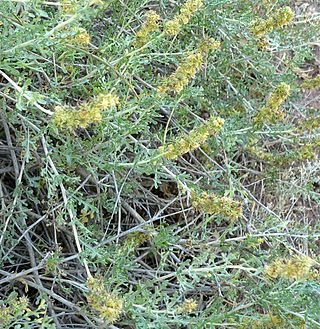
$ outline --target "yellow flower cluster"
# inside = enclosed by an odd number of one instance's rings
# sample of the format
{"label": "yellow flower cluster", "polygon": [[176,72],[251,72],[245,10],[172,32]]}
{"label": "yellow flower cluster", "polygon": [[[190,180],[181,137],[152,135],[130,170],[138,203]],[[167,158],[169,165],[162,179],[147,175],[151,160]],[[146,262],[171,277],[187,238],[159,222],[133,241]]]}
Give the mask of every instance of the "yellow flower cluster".
{"label": "yellow flower cluster", "polygon": [[319,74],[316,78],[308,80],[302,83],[300,86],[301,89],[313,89],[320,88],[320,76]]}
{"label": "yellow flower cluster", "polygon": [[9,328],[9,325],[16,321],[19,316],[22,316],[27,312],[31,310],[28,307],[28,300],[26,297],[14,298],[12,297],[17,297],[14,292],[9,296],[8,301],[8,303],[4,304],[0,303],[0,322],[1,328]]}
{"label": "yellow flower cluster", "polygon": [[284,83],[281,83],[273,92],[268,99],[267,103],[267,107],[268,106],[272,108],[277,108],[282,105],[282,104],[290,94],[290,86]]}
{"label": "yellow flower cluster", "polygon": [[75,31],[76,33],[72,39],[71,41],[77,44],[85,46],[89,44],[90,42],[90,36],[86,30],[87,29],[81,28],[77,28]]}
{"label": "yellow flower cluster", "polygon": [[178,93],[182,91],[189,83],[195,76],[200,69],[203,63],[205,55],[211,50],[219,49],[221,43],[212,38],[208,38],[203,40],[199,45],[196,51],[188,55],[174,73],[164,80],[158,88],[158,92],[163,93],[172,91]]}
{"label": "yellow flower cluster", "polygon": [[52,328],[52,324],[50,325],[51,322],[46,315],[47,313],[47,304],[46,300],[42,299],[36,303],[36,307],[30,308],[28,306],[29,302],[27,297],[18,297],[18,295],[15,291],[9,294],[6,300],[0,300],[0,328],[5,329],[17,328],[21,328],[20,323],[25,328],[29,327],[48,328]]}
{"label": "yellow flower cluster", "polygon": [[112,107],[116,106],[119,102],[119,98],[113,94],[107,93],[109,94],[99,94],[96,99],[88,103],[81,105],[79,109],[74,108],[66,106],[56,106],[53,118],[53,123],[59,128],[69,128],[67,129],[85,128],[89,125],[98,123],[102,121],[102,110]]}
{"label": "yellow flower cluster", "polygon": [[202,54],[204,56],[208,54],[210,50],[216,50],[219,48],[220,48],[221,43],[213,38],[203,38],[205,39],[201,40],[197,48],[197,52]]}
{"label": "yellow flower cluster", "polygon": [[108,94],[101,93],[103,94],[99,94],[95,100],[91,103],[91,106],[98,108],[99,110],[106,109],[111,107],[115,107],[119,104],[120,100],[119,97],[111,93],[106,93]]}
{"label": "yellow flower cluster", "polygon": [[63,13],[68,14],[74,14],[76,12],[78,3],[79,3],[79,0],[62,0],[61,3],[61,9]]}
{"label": "yellow flower cluster", "polygon": [[307,280],[313,278],[314,274],[311,270],[314,264],[314,262],[310,257],[306,256],[295,256],[290,259],[285,259],[281,258],[274,261],[269,265],[265,269],[265,274],[273,279],[280,278],[295,280],[303,280],[303,279]]}
{"label": "yellow flower cluster", "polygon": [[281,28],[291,23],[295,16],[294,12],[293,11],[290,7],[286,6],[286,7],[281,8],[275,12],[272,16],[274,22],[273,26],[275,27],[273,28]]}
{"label": "yellow flower cluster", "polygon": [[257,320],[248,319],[244,320],[241,324],[241,328],[246,329],[252,328],[259,329],[269,329],[280,328],[284,328],[285,323],[287,325],[281,318],[277,316],[272,314],[268,314],[261,317],[261,319]]}
{"label": "yellow flower cluster", "polygon": [[257,48],[262,51],[264,51],[268,50],[270,44],[268,39],[264,36],[257,38]]}
{"label": "yellow flower cluster", "polygon": [[151,237],[151,235],[143,232],[135,232],[128,235],[127,236],[124,243],[125,247],[130,248],[136,248],[145,243],[146,242],[150,241]]}
{"label": "yellow flower cluster", "polygon": [[253,119],[255,124],[271,123],[275,123],[284,119],[284,114],[281,110],[280,106],[283,104],[286,99],[290,94],[290,86],[282,82],[271,94],[268,99],[266,106],[263,107]]}
{"label": "yellow flower cluster", "polygon": [[196,53],[194,54],[190,54],[171,76],[164,80],[162,84],[158,89],[158,92],[165,93],[169,91],[173,91],[177,93],[181,92],[189,83],[195,76],[197,72],[201,68],[203,61],[203,57],[201,53]]}
{"label": "yellow flower cluster", "polygon": [[[260,319],[259,320],[255,319],[248,319],[248,318],[243,321],[242,322],[240,328],[243,329],[287,329],[289,325],[288,322],[283,319],[277,315],[276,315],[272,313],[267,313],[269,314],[262,315]],[[296,317],[297,318],[293,319],[297,329],[304,329],[306,328],[304,320]]]}
{"label": "yellow flower cluster", "polygon": [[252,155],[260,160],[268,162],[273,162],[274,160],[274,155],[270,152],[265,151],[263,148],[256,146],[251,145],[246,148],[246,151]]}
{"label": "yellow flower cluster", "polygon": [[177,312],[182,313],[191,313],[197,310],[198,306],[198,302],[196,300],[192,299],[186,299],[183,303],[182,305],[177,308]]}
{"label": "yellow flower cluster", "polygon": [[183,25],[189,24],[188,23],[192,17],[196,12],[198,10],[203,6],[203,1],[201,0],[187,0],[182,6],[180,10],[180,13],[176,15],[173,19],[169,21],[164,24],[164,32],[170,36],[174,36],[178,35]]}
{"label": "yellow flower cluster", "polygon": [[84,0],[62,0],[60,4],[62,13],[71,15],[76,13],[78,9],[85,6],[86,5],[92,6],[95,5],[102,5],[104,4],[102,0],[90,0],[92,1]]}
{"label": "yellow flower cluster", "polygon": [[119,319],[120,316],[123,311],[123,300],[119,297],[114,294],[107,291],[103,282],[102,278],[90,278],[87,280],[87,284],[89,291],[87,295],[87,300],[89,304],[93,309],[99,313],[100,318],[108,322],[108,323],[112,323]]}
{"label": "yellow flower cluster", "polygon": [[278,154],[271,152],[265,151],[262,147],[250,145],[246,149],[249,153],[259,159],[259,160],[267,162],[275,166],[279,167],[283,166],[299,161],[305,161],[318,158],[320,147],[320,142],[317,138],[308,143],[301,145],[295,146],[292,150],[287,153],[278,153]]}
{"label": "yellow flower cluster", "polygon": [[178,139],[172,144],[165,146],[161,146],[158,151],[166,158],[170,160],[174,160],[190,151],[194,150],[200,146],[211,136],[217,135],[221,130],[224,124],[224,120],[220,118],[212,117],[201,126],[192,130],[189,134]]}
{"label": "yellow flower cluster", "polygon": [[319,129],[320,127],[320,116],[315,116],[307,119],[303,120],[299,123],[298,130],[298,131],[302,132],[306,130],[306,131],[310,132],[316,129]]}
{"label": "yellow flower cluster", "polygon": [[291,162],[298,161],[304,161],[308,160],[315,159],[318,157],[319,153],[319,140],[315,139],[315,140],[300,147],[295,150],[294,154],[295,155],[290,158]]}
{"label": "yellow flower cluster", "polygon": [[270,18],[264,19],[260,18],[254,21],[251,26],[251,33],[255,35],[256,36],[260,36],[265,35],[271,32],[275,29],[277,28],[281,28],[284,26],[289,24],[294,18],[294,13],[290,7],[284,7],[279,9],[272,14]]}
{"label": "yellow flower cluster", "polygon": [[77,111],[69,107],[65,106],[56,106],[55,109],[53,117],[53,122],[56,127],[61,128],[68,128],[73,129],[77,128],[79,124],[77,115]]}
{"label": "yellow flower cluster", "polygon": [[229,218],[231,219],[235,219],[239,218],[242,214],[242,208],[240,203],[230,198],[226,197],[222,197],[217,195],[213,193],[202,192],[198,192],[191,189],[191,202],[194,208],[199,211],[209,214],[216,215]]}
{"label": "yellow flower cluster", "polygon": [[251,33],[257,36],[265,35],[273,31],[274,27],[273,26],[273,19],[271,18],[266,19],[258,18],[260,19],[256,19],[251,25],[251,27],[250,29]]}
{"label": "yellow flower cluster", "polygon": [[161,18],[160,17],[155,11],[151,10],[147,12],[146,19],[145,23],[142,25],[140,29],[136,34],[135,41],[134,39],[133,45],[136,47],[140,47],[147,43],[149,39],[151,33],[155,31],[159,28],[159,22]]}

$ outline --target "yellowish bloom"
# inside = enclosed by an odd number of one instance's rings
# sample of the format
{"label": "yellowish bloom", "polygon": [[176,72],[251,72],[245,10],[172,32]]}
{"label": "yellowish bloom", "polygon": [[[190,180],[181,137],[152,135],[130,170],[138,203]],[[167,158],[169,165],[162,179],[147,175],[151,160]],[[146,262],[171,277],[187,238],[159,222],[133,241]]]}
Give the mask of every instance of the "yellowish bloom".
{"label": "yellowish bloom", "polygon": [[169,35],[174,36],[176,36],[180,31],[183,25],[184,25],[188,24],[193,15],[203,6],[203,1],[201,0],[187,0],[182,6],[180,10],[180,13],[176,15],[173,19],[169,21],[164,24],[164,32]]}
{"label": "yellowish bloom", "polygon": [[254,118],[254,122],[255,124],[272,123],[274,124],[275,123],[283,121],[285,115],[284,113],[280,108],[262,107],[259,112]]}
{"label": "yellowish bloom", "polygon": [[79,111],[78,112],[79,127],[81,128],[85,128],[90,124],[95,124],[101,122],[102,120],[101,108],[94,106],[89,105],[91,104],[86,104],[81,106]]}
{"label": "yellowish bloom", "polygon": [[250,29],[252,34],[256,36],[260,36],[265,35],[271,32],[275,29],[277,28],[281,28],[290,23],[294,18],[294,13],[290,7],[284,7],[277,10],[273,13],[272,12],[271,17],[270,17],[266,19],[259,18],[254,21],[251,25]]}
{"label": "yellowish bloom", "polygon": [[99,94],[96,99],[92,103],[93,106],[98,108],[100,109],[104,109],[117,106],[120,102],[119,97],[111,93],[103,94],[104,93],[100,94]]}
{"label": "yellowish bloom", "polygon": [[172,144],[165,146],[161,146],[159,149],[160,153],[166,158],[170,160],[174,160],[183,155],[189,152],[194,150],[203,144],[211,136],[217,135],[221,130],[225,121],[221,118],[211,117],[206,123],[199,127],[192,130],[189,134],[178,139]]}
{"label": "yellowish bloom", "polygon": [[216,215],[229,218],[231,219],[235,219],[239,218],[242,214],[242,207],[240,203],[230,198],[226,197],[219,196],[213,193],[201,192],[200,193],[194,190],[191,190],[191,203],[194,208],[199,211],[203,212],[207,214]]}
{"label": "yellowish bloom", "polygon": [[263,51],[268,50],[270,42],[269,44],[269,42],[267,38],[263,36],[259,38],[258,37],[257,44],[258,49]]}
{"label": "yellowish bloom", "polygon": [[313,89],[320,88],[320,75],[319,75],[313,79],[308,80],[303,82],[300,86],[301,89]]}
{"label": "yellowish bloom", "polygon": [[123,311],[123,300],[119,297],[113,293],[108,291],[105,287],[102,278],[90,278],[87,280],[87,284],[89,291],[87,295],[87,300],[89,304],[92,309],[99,313],[100,318],[108,322],[108,323],[112,323],[119,319],[120,316]]}
{"label": "yellowish bloom", "polygon": [[311,270],[315,263],[310,257],[306,256],[295,256],[290,259],[281,258],[274,261],[270,264],[266,266],[265,270],[265,274],[273,279],[280,278],[295,280],[300,280],[304,279],[306,280],[312,278],[313,274]]}
{"label": "yellowish bloom", "polygon": [[275,12],[272,16],[274,23],[274,28],[281,28],[293,21],[295,15],[293,11],[290,7],[286,6],[286,7],[281,8]]}
{"label": "yellowish bloom", "polygon": [[88,45],[90,42],[90,36],[87,31],[83,28],[79,28],[76,30],[76,34],[73,38],[72,41],[78,44],[83,45]]}
{"label": "yellowish bloom", "polygon": [[61,0],[60,4],[62,13],[71,15],[76,13],[76,12],[87,4],[90,6],[98,5],[102,5],[105,3],[101,0],[91,0],[88,4],[86,1],[80,0]]}
{"label": "yellowish bloom", "polygon": [[272,153],[268,152],[267,152],[262,148],[255,145],[251,145],[246,148],[247,152],[256,157],[260,160],[268,162],[270,162],[274,160],[274,157]]}
{"label": "yellowish bloom", "polygon": [[280,107],[285,101],[290,94],[290,86],[282,82],[271,94],[267,100],[266,106],[260,109],[260,110],[257,114],[253,119],[255,124],[271,123],[275,123],[283,120],[285,115],[282,111]]}
{"label": "yellowish bloom", "polygon": [[135,41],[134,39],[133,45],[136,47],[140,47],[147,43],[149,39],[151,33],[157,31],[159,27],[160,16],[155,12],[155,11],[151,10],[147,12],[146,20],[144,24],[142,25],[140,29],[136,34]]}
{"label": "yellowish bloom", "polygon": [[96,124],[102,121],[102,111],[108,108],[117,106],[119,102],[119,98],[115,95],[110,93],[106,94],[99,94],[95,99],[90,102],[81,105],[78,109],[70,107],[64,106],[56,106],[53,118],[53,122],[57,127],[61,129],[66,128],[72,130],[76,128],[85,128],[91,124]]}
{"label": "yellowish bloom", "polygon": [[163,80],[161,85],[157,88],[159,93],[173,92],[178,93],[182,91],[190,82],[194,78],[196,74],[201,68],[204,60],[204,56],[211,50],[217,50],[220,46],[220,42],[219,42],[212,38],[208,38],[203,40],[199,45],[195,52],[188,55],[174,73],[167,78]]}
{"label": "yellowish bloom", "polygon": [[76,113],[73,109],[66,106],[56,106],[55,109],[53,117],[53,122],[56,127],[61,128],[65,128],[74,129],[77,127],[78,123],[76,119]]}
{"label": "yellowish bloom", "polygon": [[27,297],[23,296],[24,297],[18,297],[18,295],[15,291],[8,296],[7,301],[1,300],[0,311],[0,324],[1,328],[11,328],[15,327],[14,325],[19,318],[27,318],[27,315],[30,310],[28,306],[29,302]]}
{"label": "yellowish bloom", "polygon": [[199,44],[197,48],[197,50],[198,52],[203,54],[204,55],[208,54],[210,50],[214,50],[219,49],[221,45],[220,41],[218,41],[213,38],[204,38]]}
{"label": "yellowish bloom", "polygon": [[299,124],[298,129],[298,131],[302,132],[306,130],[306,131],[310,132],[316,129],[319,129],[320,127],[320,116],[315,116],[307,119],[302,120]]}
{"label": "yellowish bloom", "polygon": [[128,234],[125,240],[125,241],[124,245],[129,248],[136,248],[143,244],[144,243],[150,241],[152,237],[150,234],[142,232],[134,232],[129,234]]}
{"label": "yellowish bloom", "polygon": [[252,23],[251,28],[251,33],[257,36],[265,35],[273,31],[274,27],[274,23],[272,18],[266,19],[258,18]]}
{"label": "yellowish bloom", "polygon": [[77,10],[77,6],[79,2],[79,0],[62,0],[61,3],[61,9],[63,13],[68,14],[74,14]]}
{"label": "yellowish bloom", "polygon": [[284,83],[279,84],[277,87],[271,94],[268,100],[267,101],[267,106],[274,108],[279,107],[286,99],[290,94],[290,86]]}
{"label": "yellowish bloom", "polygon": [[197,310],[198,306],[198,302],[194,299],[188,298],[190,299],[186,299],[181,306],[178,307],[177,311],[180,313],[191,313]]}
{"label": "yellowish bloom", "polygon": [[294,158],[293,157],[292,161],[303,161],[317,158],[319,154],[319,144],[317,141],[313,141],[315,142],[308,143],[300,147],[296,150]]}
{"label": "yellowish bloom", "polygon": [[255,319],[247,318],[243,321],[241,322],[240,329],[276,329],[286,329],[294,324],[296,326],[293,328],[302,329],[306,329],[305,321],[299,317],[291,316],[291,320],[289,325],[288,320],[284,320],[279,316],[270,312],[270,313],[264,315],[260,315],[259,319]]}
{"label": "yellowish bloom", "polygon": [[195,13],[197,11],[203,6],[203,1],[201,0],[189,0],[185,2],[185,3],[181,8],[180,13],[178,16],[182,24],[187,24]]}
{"label": "yellowish bloom", "polygon": [[174,36],[178,35],[181,29],[181,24],[178,19],[175,18],[175,19],[169,21],[164,24],[164,29],[165,33],[169,35]]}
{"label": "yellowish bloom", "polygon": [[164,93],[170,91],[178,93],[182,91],[189,83],[195,76],[197,72],[201,67],[203,62],[203,57],[201,53],[195,53],[187,56],[184,61],[177,69],[175,72],[162,82],[162,85],[158,89],[159,93]]}
{"label": "yellowish bloom", "polygon": [[320,148],[320,142],[318,138],[314,138],[311,142],[301,145],[295,145],[294,148],[286,153],[279,153],[269,152],[258,146],[250,145],[246,150],[251,154],[258,158],[258,159],[269,163],[275,166],[279,167],[290,164],[294,162],[315,159],[318,157]]}

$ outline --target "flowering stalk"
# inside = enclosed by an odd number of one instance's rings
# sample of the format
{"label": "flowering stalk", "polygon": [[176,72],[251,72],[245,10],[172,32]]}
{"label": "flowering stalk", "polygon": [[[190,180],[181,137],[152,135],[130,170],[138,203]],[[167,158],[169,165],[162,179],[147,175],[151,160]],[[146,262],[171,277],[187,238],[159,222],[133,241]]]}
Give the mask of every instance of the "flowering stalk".
{"label": "flowering stalk", "polygon": [[174,36],[178,35],[183,25],[184,25],[188,24],[193,15],[203,6],[203,1],[201,0],[187,0],[182,6],[180,10],[180,13],[176,15],[173,19],[169,21],[164,24],[164,32],[170,36]]}
{"label": "flowering stalk", "polygon": [[123,301],[121,298],[110,292],[105,288],[102,278],[94,278],[92,277],[87,280],[87,285],[89,289],[89,293],[87,295],[87,300],[92,309],[99,313],[100,318],[108,322],[108,323],[112,323],[116,321],[120,316],[123,311]]}
{"label": "flowering stalk", "polygon": [[302,132],[306,131],[310,132],[316,129],[319,129],[320,127],[320,116],[314,116],[307,119],[305,119],[300,122],[297,130],[300,132]]}
{"label": "flowering stalk", "polygon": [[275,166],[280,167],[299,161],[305,161],[315,159],[319,156],[320,144],[319,139],[315,139],[309,143],[296,147],[291,151],[287,154],[288,153],[277,154],[263,150],[263,148],[256,146],[249,146],[246,150],[251,154],[260,160],[266,162]]}
{"label": "flowering stalk", "polygon": [[202,192],[198,193],[197,191],[191,190],[191,202],[194,208],[199,211],[203,212],[207,214],[217,215],[228,218],[232,219],[236,219],[242,215],[242,208],[240,203],[230,198],[226,197],[219,196],[213,193]]}
{"label": "flowering stalk", "polygon": [[166,158],[170,160],[174,160],[183,155],[189,152],[194,150],[200,146],[211,136],[217,135],[221,130],[224,123],[224,119],[213,117],[211,117],[206,123],[199,127],[192,130],[189,134],[178,139],[172,144],[165,146],[161,146],[159,149],[160,153]]}
{"label": "flowering stalk", "polygon": [[228,217],[232,219],[236,219],[242,215],[242,207],[240,203],[230,198],[226,197],[222,197],[212,193],[210,195],[206,192],[199,192],[191,189],[183,182],[173,173],[169,169],[164,166],[162,166],[165,171],[172,177],[177,180],[178,186],[182,194],[186,192],[190,193],[192,206],[197,210],[208,214],[217,215],[225,217]]}
{"label": "flowering stalk", "polygon": [[256,36],[260,36],[265,35],[271,32],[275,29],[277,28],[281,28],[290,23],[294,18],[294,13],[291,8],[287,6],[279,9],[273,13],[272,12],[271,17],[270,17],[266,19],[259,18],[254,21],[251,25],[250,29],[252,34]]}
{"label": "flowering stalk", "polygon": [[147,43],[149,39],[151,33],[157,31],[159,27],[160,16],[159,16],[155,11],[151,10],[147,12],[146,19],[145,23],[141,26],[140,30],[136,33],[135,39],[133,43],[134,47],[140,47]]}
{"label": "flowering stalk", "polygon": [[75,109],[67,106],[57,106],[54,113],[53,120],[54,124],[59,128],[75,129],[76,128],[85,128],[89,125],[98,123],[102,121],[102,110],[107,108],[114,107],[119,103],[119,98],[113,94],[107,93],[109,94],[99,94],[96,99],[88,103],[82,105],[79,109]]}
{"label": "flowering stalk", "polygon": [[253,119],[255,124],[271,123],[275,123],[284,119],[284,114],[281,110],[280,107],[286,99],[290,94],[290,86],[282,82],[271,94],[268,99],[266,106],[263,107]]}
{"label": "flowering stalk", "polygon": [[60,3],[62,13],[65,14],[72,15],[70,14],[75,14],[79,9],[83,9],[85,6],[102,5],[104,4],[102,0],[93,0],[89,1],[71,0],[62,0]]}
{"label": "flowering stalk", "polygon": [[300,86],[301,89],[313,89],[320,88],[320,75],[319,75],[313,79],[308,80],[302,83]]}
{"label": "flowering stalk", "polygon": [[290,323],[288,323],[288,320],[284,320],[283,318],[276,314],[270,312],[267,314],[265,314],[258,317],[258,318],[255,316],[252,318],[249,317],[244,319],[241,323],[239,329],[275,329],[284,329],[288,328],[294,324],[296,327],[296,329],[306,329],[305,320],[300,318],[301,317],[291,317],[290,319]]}
{"label": "flowering stalk", "polygon": [[164,80],[158,88],[159,93],[164,93],[172,91],[178,93],[182,91],[190,82],[195,76],[202,66],[205,57],[210,50],[214,50],[220,48],[220,42],[210,38],[202,40],[199,45],[196,50],[196,51],[188,55],[174,73]]}
{"label": "flowering stalk", "polygon": [[265,270],[265,274],[273,279],[280,278],[295,280],[310,279],[313,277],[312,268],[315,263],[310,257],[306,256],[294,256],[293,258],[289,259],[280,258],[275,260],[271,264],[266,266]]}

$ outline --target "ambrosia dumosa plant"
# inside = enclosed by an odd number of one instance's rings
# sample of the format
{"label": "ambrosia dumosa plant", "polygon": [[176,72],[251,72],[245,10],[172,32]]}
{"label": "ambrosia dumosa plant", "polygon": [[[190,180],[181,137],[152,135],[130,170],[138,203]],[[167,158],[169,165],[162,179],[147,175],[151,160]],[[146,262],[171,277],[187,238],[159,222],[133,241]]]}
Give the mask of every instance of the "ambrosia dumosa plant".
{"label": "ambrosia dumosa plant", "polygon": [[18,328],[147,328],[162,329],[185,328],[320,328],[319,308],[319,192],[320,162],[317,49],[319,42],[319,9],[315,0],[301,6],[288,0],[181,0],[177,1],[101,0],[22,1],[1,1],[0,10],[0,260],[0,327],[5,329]]}

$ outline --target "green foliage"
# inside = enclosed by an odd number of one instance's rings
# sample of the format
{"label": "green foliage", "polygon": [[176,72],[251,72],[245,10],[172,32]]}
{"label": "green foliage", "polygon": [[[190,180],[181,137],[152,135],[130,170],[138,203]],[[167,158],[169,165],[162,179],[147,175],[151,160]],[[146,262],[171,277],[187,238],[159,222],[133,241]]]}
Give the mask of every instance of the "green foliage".
{"label": "green foliage", "polygon": [[51,319],[46,315],[46,301],[43,299],[36,303],[36,308],[33,310],[29,308],[29,303],[27,297],[18,297],[18,293],[12,291],[7,298],[5,302],[0,301],[0,312],[1,318],[0,320],[1,328],[5,329],[14,328],[35,328],[52,329],[56,327],[53,324]]}
{"label": "green foliage", "polygon": [[[293,12],[301,10],[291,1],[251,0],[157,1],[119,0],[2,1],[0,8],[0,120],[0,242],[1,266],[0,309],[3,328],[109,328],[110,323],[119,328],[319,328],[319,222],[319,118],[313,93],[319,82],[316,69],[315,50],[319,36],[319,16],[316,11],[293,17]],[[270,264],[292,264],[287,260],[306,254],[312,259],[312,276],[268,276],[266,270]]]}

